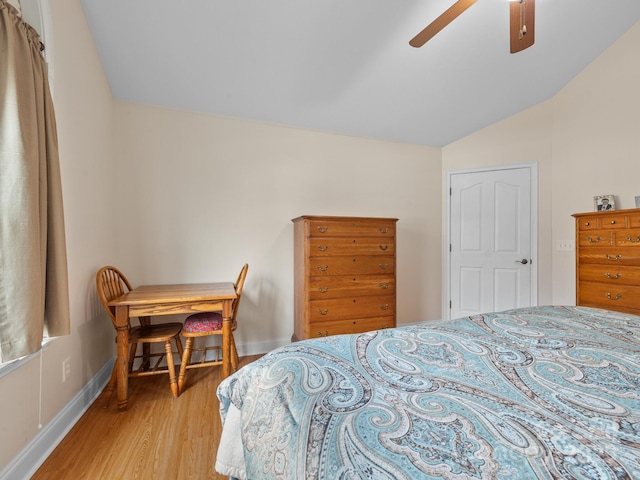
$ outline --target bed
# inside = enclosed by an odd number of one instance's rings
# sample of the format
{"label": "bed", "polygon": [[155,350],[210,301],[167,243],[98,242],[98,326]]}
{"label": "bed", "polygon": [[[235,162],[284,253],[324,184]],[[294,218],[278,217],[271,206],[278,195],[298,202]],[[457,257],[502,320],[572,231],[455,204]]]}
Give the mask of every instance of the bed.
{"label": "bed", "polygon": [[640,317],[585,307],[556,307],[546,306],[491,313],[453,320],[303,341],[274,350],[257,361],[247,365],[221,383],[217,391],[224,426],[216,462],[218,473],[241,479],[396,479],[640,479]]}

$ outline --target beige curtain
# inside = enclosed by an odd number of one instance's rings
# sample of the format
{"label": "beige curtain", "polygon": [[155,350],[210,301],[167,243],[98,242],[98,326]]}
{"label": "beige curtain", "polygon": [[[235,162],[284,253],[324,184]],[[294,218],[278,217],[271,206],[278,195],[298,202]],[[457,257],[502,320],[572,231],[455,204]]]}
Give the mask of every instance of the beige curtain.
{"label": "beige curtain", "polygon": [[0,361],[5,362],[35,352],[40,348],[44,335],[53,336],[68,334],[70,329],[66,253],[62,200],[55,116],[48,83],[47,66],[41,54],[39,37],[33,29],[21,20],[16,10],[4,0],[0,1]]}

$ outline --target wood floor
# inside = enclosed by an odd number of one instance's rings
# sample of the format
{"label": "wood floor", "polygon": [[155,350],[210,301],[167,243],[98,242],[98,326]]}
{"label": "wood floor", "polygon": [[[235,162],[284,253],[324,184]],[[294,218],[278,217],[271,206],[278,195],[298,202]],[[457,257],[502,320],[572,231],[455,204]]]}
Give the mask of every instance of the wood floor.
{"label": "wood floor", "polygon": [[[228,479],[216,473],[214,468],[216,453],[221,431],[218,400],[215,393],[220,380],[221,367],[188,370],[186,390],[177,398],[172,397],[167,376],[159,375],[129,379],[129,408],[124,414],[118,411],[115,394],[108,409],[103,408],[103,395],[99,397],[33,476],[31,480],[59,480],[64,479],[111,480],[147,479],[151,480]],[[241,358],[241,366],[257,359],[261,355]]]}

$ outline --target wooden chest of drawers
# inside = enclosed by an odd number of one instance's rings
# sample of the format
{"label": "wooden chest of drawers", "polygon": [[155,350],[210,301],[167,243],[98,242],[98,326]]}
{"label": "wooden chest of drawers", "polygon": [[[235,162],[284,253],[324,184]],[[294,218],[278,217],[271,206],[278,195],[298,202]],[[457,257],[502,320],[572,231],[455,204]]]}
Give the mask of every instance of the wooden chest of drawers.
{"label": "wooden chest of drawers", "polygon": [[322,336],[349,333],[356,333],[383,328],[396,327],[396,219],[380,218],[318,216],[302,216],[291,220],[294,224],[294,326],[293,341]]}
{"label": "wooden chest of drawers", "polygon": [[636,314],[640,314],[640,209],[574,214],[576,221],[576,304]]}

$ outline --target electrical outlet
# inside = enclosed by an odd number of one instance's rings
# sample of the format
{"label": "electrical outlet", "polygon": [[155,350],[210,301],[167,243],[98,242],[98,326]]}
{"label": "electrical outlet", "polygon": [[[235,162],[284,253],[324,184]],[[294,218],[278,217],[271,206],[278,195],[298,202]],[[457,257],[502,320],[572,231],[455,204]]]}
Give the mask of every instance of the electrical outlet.
{"label": "electrical outlet", "polygon": [[560,251],[575,251],[574,240],[558,240],[557,243],[557,250]]}
{"label": "electrical outlet", "polygon": [[64,359],[62,363],[62,381],[65,382],[70,376],[71,370],[70,359],[69,357],[65,359]]}

